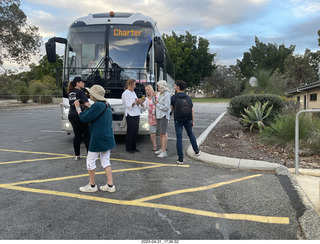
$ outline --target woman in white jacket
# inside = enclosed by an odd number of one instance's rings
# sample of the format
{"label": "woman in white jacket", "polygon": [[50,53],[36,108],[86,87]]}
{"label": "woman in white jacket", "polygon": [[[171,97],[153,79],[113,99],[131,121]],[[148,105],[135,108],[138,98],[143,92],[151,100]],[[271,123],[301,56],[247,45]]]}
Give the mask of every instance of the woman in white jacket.
{"label": "woman in white jacket", "polygon": [[160,92],[159,97],[157,101],[155,101],[156,107],[157,130],[160,135],[161,147],[162,148],[154,153],[157,154],[159,158],[162,158],[167,157],[167,139],[168,141],[167,133],[167,129],[168,123],[170,119],[171,105],[170,107],[171,101],[171,96],[168,90],[168,86],[166,80],[162,80],[157,82],[158,91]]}

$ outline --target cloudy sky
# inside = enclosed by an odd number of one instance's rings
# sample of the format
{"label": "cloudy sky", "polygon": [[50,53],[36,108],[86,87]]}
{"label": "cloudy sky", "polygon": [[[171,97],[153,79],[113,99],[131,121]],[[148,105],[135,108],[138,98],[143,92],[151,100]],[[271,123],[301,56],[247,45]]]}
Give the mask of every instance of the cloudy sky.
{"label": "cloudy sky", "polygon": [[156,21],[160,32],[171,35],[172,30],[178,34],[185,34],[187,30],[193,35],[197,35],[209,40],[211,52],[217,53],[217,64],[236,64],[236,59],[242,59],[244,53],[254,46],[254,37],[257,36],[263,43],[284,44],[287,48],[291,45],[296,45],[295,54],[304,53],[306,48],[316,51],[319,49],[317,32],[320,28],[320,0],[314,0],[160,0],[42,0],[21,0],[21,8],[28,17],[28,23],[39,27],[41,35],[45,41],[54,36],[66,37],[68,27],[77,18],[93,13],[99,13],[112,11],[119,12],[140,12],[151,17]]}

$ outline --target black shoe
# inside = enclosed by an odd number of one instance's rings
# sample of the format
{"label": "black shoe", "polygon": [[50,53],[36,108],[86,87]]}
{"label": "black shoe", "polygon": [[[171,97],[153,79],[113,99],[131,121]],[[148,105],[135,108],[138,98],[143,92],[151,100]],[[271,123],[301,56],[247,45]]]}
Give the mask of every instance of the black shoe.
{"label": "black shoe", "polygon": [[136,152],[140,152],[140,150],[136,149],[132,151]]}
{"label": "black shoe", "polygon": [[178,164],[184,164],[183,158],[182,160],[178,158],[176,162]]}
{"label": "black shoe", "polygon": [[135,152],[135,150],[127,150],[128,153],[134,154]]}

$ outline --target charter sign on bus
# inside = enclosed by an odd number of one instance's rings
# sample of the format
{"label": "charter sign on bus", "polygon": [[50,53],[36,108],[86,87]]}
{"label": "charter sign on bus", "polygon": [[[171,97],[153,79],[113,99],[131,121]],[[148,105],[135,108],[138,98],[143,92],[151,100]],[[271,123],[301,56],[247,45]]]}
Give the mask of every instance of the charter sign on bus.
{"label": "charter sign on bus", "polygon": [[133,36],[137,37],[141,36],[141,32],[143,31],[132,30],[134,29],[128,30],[114,29],[114,36]]}

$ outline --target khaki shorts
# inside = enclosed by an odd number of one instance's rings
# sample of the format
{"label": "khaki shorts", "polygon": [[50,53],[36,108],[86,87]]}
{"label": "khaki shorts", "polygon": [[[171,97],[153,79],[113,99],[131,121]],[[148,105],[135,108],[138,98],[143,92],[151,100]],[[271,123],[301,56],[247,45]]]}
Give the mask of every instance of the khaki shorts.
{"label": "khaki shorts", "polygon": [[165,117],[161,118],[163,119],[157,119],[157,130],[159,134],[166,134],[167,132],[168,123],[168,119]]}

